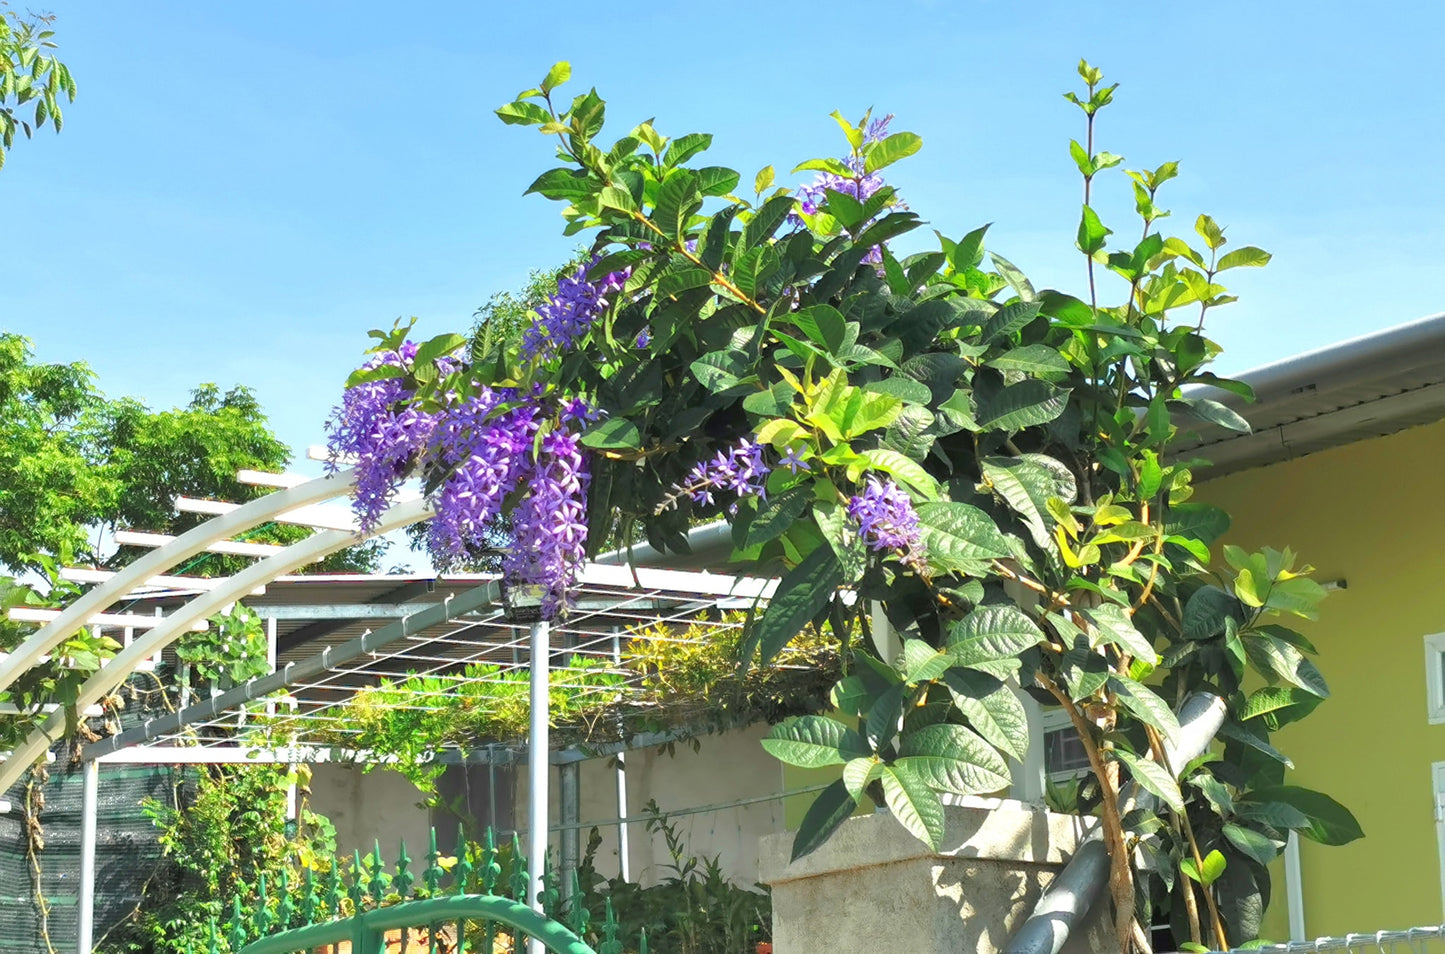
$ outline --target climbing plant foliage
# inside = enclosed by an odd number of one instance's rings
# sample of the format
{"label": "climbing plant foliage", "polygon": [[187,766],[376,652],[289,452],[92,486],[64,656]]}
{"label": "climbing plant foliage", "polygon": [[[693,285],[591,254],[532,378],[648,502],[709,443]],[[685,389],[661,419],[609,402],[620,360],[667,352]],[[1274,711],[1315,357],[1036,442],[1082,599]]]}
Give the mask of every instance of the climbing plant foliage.
{"label": "climbing plant foliage", "polygon": [[[1082,178],[1077,291],[1036,288],[1017,265],[986,246],[988,228],[940,225],[933,238],[887,178],[923,141],[883,117],[834,115],[844,140],[837,152],[791,165],[799,184],[785,187],[771,165],[750,178],[707,159],[710,134],[666,135],[646,121],[605,139],[606,104],[594,89],[563,98],[566,63],[497,111],[503,122],[540,133],[556,160],[526,189],[560,205],[567,233],[590,241],[590,260],[536,310],[531,345],[491,341],[460,354],[456,335],[410,345],[405,327],[376,334],[378,355],[348,385],[386,391],[346,433],[376,481],[362,508],[384,506],[388,483],[421,471],[442,515],[510,512],[528,548],[540,533],[567,536],[547,574],[513,575],[512,581],[547,585],[558,614],[583,545],[636,531],[656,548],[685,553],[687,528],[703,518],[729,521],[737,565],[782,576],[739,647],[742,665],[766,666],[809,624],[831,627],[850,648],[849,669],[832,690],[832,710],[777,724],[765,746],[786,763],[838,771],[804,820],[794,850],[801,856],[823,842],[868,794],[926,844],[944,839],[944,796],[1000,792],[1028,741],[1020,692],[1066,710],[1088,753],[1111,869],[1117,929],[1127,947],[1164,908],[1191,941],[1225,947],[1255,936],[1271,862],[1292,830],[1328,844],[1359,837],[1353,817],[1330,798],[1285,783],[1289,761],[1270,738],[1329,694],[1308,642],[1288,621],[1315,616],[1322,591],[1290,550],[1216,550],[1230,523],[1226,512],[1192,499],[1192,461],[1173,453],[1180,434],[1203,428],[1247,431],[1246,422],[1216,397],[1250,390],[1209,370],[1220,349],[1205,333],[1211,311],[1234,300],[1225,285],[1234,269],[1266,265],[1268,252],[1234,244],[1210,215],[1178,222],[1160,203],[1178,163],[1132,168],[1095,144],[1097,120],[1116,92],[1093,66],[1080,63],[1082,136],[1066,149]],[[1205,692],[1228,708],[1218,746],[1186,765],[1167,764],[1183,702]],[[546,501],[574,500],[586,523],[551,523],[523,472],[552,481]],[[1104,188],[1132,195],[1137,219],[1107,227],[1095,207]],[[875,608],[891,633],[871,631]]]}

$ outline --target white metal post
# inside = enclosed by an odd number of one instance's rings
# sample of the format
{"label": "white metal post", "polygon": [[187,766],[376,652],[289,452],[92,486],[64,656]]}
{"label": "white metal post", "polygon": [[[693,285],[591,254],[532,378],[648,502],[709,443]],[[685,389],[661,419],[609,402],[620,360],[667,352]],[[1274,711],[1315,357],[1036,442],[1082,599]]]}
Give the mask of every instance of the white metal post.
{"label": "white metal post", "polygon": [[90,954],[92,949],[98,802],[98,763],[92,759],[82,763],[83,789],[82,793],[81,848],[78,907],[77,954]]}
{"label": "white metal post", "polygon": [[[548,621],[537,621],[530,626],[530,726],[528,755],[529,797],[528,823],[529,829],[528,866],[529,883],[527,903],[535,911],[542,912],[543,872],[548,848],[549,806],[549,693],[550,635]],[[529,942],[529,954],[546,954],[541,941],[532,938]]]}
{"label": "white metal post", "polygon": [[[625,751],[619,751],[616,756],[616,791],[619,822],[618,827],[619,874],[623,882],[630,882],[630,852],[628,826],[625,819],[629,817]],[[613,631],[613,651],[614,663],[619,669],[621,665],[621,638],[619,632]]]}
{"label": "white metal post", "polygon": [[1301,877],[1301,864],[1299,834],[1295,831],[1289,831],[1285,851],[1285,872],[1287,904],[1290,938],[1291,942],[1302,942],[1306,940],[1305,927],[1305,917]]}

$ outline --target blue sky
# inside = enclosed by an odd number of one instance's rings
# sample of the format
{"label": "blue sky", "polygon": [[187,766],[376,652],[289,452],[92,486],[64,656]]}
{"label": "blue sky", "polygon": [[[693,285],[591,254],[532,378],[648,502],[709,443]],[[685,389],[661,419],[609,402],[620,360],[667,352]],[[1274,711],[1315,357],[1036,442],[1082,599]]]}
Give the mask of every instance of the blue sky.
{"label": "blue sky", "polygon": [[[1066,143],[1081,132],[1081,115],[1061,98],[1083,54],[1122,87],[1101,121],[1098,146],[1124,155],[1131,167],[1181,159],[1181,175],[1161,196],[1180,230],[1208,210],[1236,243],[1260,245],[1276,255],[1268,269],[1233,274],[1242,301],[1216,313],[1213,334],[1227,349],[1222,368],[1236,371],[1441,310],[1445,213],[1438,41],[1445,32],[1445,4],[1303,2],[1127,5],[981,2],[627,4],[141,3],[53,0],[61,51],[81,86],[62,133],[16,144],[0,180],[10,233],[3,328],[32,336],[44,360],[88,360],[107,392],[175,404],[199,381],[255,386],[281,437],[296,447],[321,440],[321,423],[372,329],[415,314],[424,333],[466,329],[477,304],[570,252],[555,205],[521,192],[551,158],[540,135],[498,123],[491,110],[537,80],[554,59],[572,60],[575,85],[594,84],[608,101],[614,135],[653,115],[663,133],[715,132],[712,160],[744,172],[841,151],[831,109],[859,115],[870,104],[924,138],[925,149],[890,175],[912,207],[948,236],[991,221],[990,244],[1042,284],[1078,291],[1084,271],[1072,244],[1080,195]],[[1121,175],[1098,184],[1105,222],[1132,233],[1127,185]]]}

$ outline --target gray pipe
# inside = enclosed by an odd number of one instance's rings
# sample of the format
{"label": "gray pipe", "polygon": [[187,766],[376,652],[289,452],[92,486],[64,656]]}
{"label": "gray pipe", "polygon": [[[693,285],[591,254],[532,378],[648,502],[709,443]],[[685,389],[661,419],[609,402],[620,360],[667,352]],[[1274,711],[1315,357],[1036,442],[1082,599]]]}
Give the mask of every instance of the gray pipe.
{"label": "gray pipe", "polygon": [[[1074,928],[1086,917],[1109,878],[1109,858],[1102,840],[1102,825],[1095,824],[1074,855],[1044,893],[1031,914],[1005,947],[1005,954],[1059,954]],[[1176,744],[1165,746],[1165,756],[1172,773],[1205,751],[1223,724],[1227,709],[1222,699],[1209,693],[1196,693],[1187,699],[1179,711],[1180,732]],[[1136,805],[1153,807],[1158,804],[1154,796],[1130,782],[1120,794],[1121,815]]]}

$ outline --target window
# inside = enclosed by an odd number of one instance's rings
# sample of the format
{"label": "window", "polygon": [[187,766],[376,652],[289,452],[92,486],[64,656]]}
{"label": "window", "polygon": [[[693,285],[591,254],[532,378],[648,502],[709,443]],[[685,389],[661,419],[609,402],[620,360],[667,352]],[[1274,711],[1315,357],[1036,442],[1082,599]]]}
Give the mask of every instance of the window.
{"label": "window", "polygon": [[1429,724],[1438,724],[1445,723],[1445,632],[1424,637],[1428,717]]}
{"label": "window", "polygon": [[1088,773],[1090,766],[1086,751],[1066,712],[1061,709],[1048,709],[1042,715],[1044,762],[1044,771],[1047,778],[1056,781],[1078,777]]}

